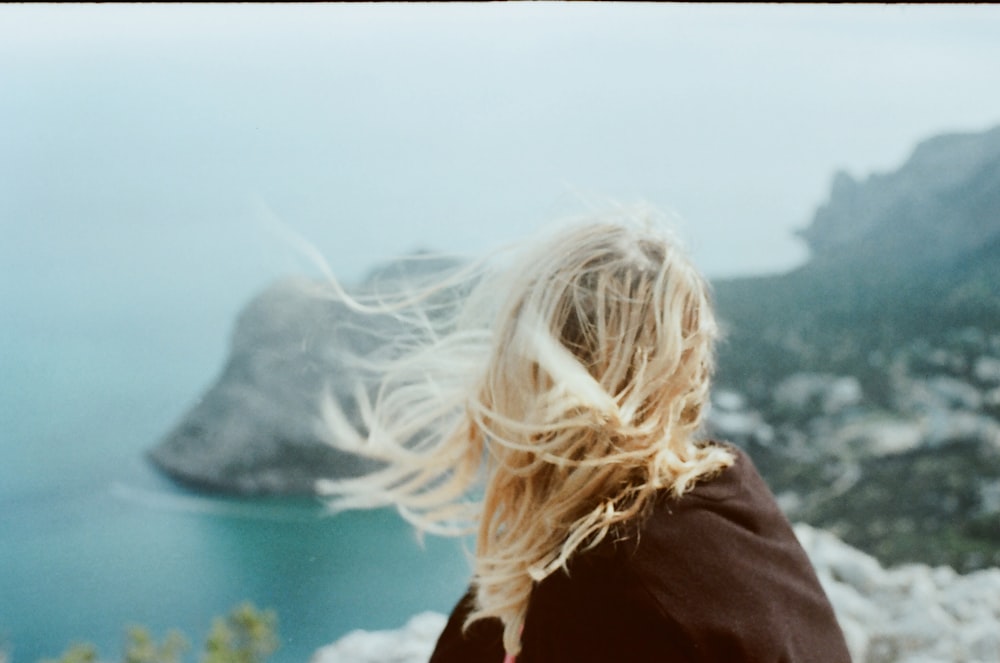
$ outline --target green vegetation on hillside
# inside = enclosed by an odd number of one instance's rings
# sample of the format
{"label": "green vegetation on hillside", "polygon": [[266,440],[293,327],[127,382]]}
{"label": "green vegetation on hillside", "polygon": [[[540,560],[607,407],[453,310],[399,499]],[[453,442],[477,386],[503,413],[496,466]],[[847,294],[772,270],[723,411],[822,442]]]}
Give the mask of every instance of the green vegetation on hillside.
{"label": "green vegetation on hillside", "polygon": [[[769,389],[783,377],[798,371],[821,371],[855,376],[860,380],[868,398],[878,405],[889,406],[884,358],[918,337],[937,344],[958,329],[972,327],[988,330],[1000,327],[1000,240],[952,264],[916,267],[911,273],[882,267],[882,263],[868,264],[860,258],[834,265],[809,266],[784,276],[716,282],[714,295],[726,335],[719,349],[719,385],[740,387],[754,403],[770,397]],[[886,256],[885,264],[895,259]]]}

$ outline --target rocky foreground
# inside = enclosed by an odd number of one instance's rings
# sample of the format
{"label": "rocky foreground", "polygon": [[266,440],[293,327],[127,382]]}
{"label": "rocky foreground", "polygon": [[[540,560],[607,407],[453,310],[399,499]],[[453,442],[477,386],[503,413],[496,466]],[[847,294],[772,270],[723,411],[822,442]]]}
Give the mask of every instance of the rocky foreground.
{"label": "rocky foreground", "polygon": [[[855,663],[994,663],[1000,660],[1000,569],[987,569],[961,576],[950,568],[913,564],[884,569],[877,560],[849,546],[827,532],[801,524],[796,526],[796,533],[808,553],[833,604],[849,645]],[[444,615],[428,612],[414,617],[400,630],[371,632],[355,631],[315,653],[310,663],[426,663],[446,619]]]}

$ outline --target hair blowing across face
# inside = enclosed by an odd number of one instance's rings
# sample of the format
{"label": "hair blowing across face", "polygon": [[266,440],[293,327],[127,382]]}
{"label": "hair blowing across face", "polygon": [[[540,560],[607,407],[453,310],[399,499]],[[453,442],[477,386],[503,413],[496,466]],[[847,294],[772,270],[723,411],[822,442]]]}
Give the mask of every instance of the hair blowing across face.
{"label": "hair blowing across face", "polygon": [[[638,517],[660,492],[681,495],[700,478],[712,475],[734,462],[724,447],[702,444],[695,438],[708,397],[717,331],[706,284],[668,233],[648,219],[625,213],[568,225],[503,268],[477,275],[477,284],[443,328],[409,338],[407,348],[384,366],[382,385],[374,401],[361,407],[369,434],[352,438],[345,421],[331,402],[326,407],[329,436],[334,443],[385,460],[387,468],[368,477],[320,484],[338,508],[394,503],[407,518],[426,530],[457,534],[465,521],[478,531],[474,567],[476,606],[468,621],[497,616],[504,624],[504,646],[512,655],[520,650],[520,635],[533,585],[566,564],[574,553],[595,545]],[[481,501],[469,496],[478,485],[482,486]]]}

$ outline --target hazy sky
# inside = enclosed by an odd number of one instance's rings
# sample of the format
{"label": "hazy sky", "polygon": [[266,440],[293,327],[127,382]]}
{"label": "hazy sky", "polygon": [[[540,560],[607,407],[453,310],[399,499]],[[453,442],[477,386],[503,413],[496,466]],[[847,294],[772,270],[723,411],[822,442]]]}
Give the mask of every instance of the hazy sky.
{"label": "hazy sky", "polygon": [[239,275],[280,271],[284,259],[268,229],[270,215],[315,242],[339,274],[353,280],[376,260],[420,247],[474,253],[523,236],[542,223],[609,200],[650,202],[682,216],[681,229],[703,269],[712,277],[785,270],[803,260],[806,252],[791,232],[806,225],[838,168],[860,177],[898,167],[919,140],[942,132],[983,130],[1000,122],[1000,6],[892,6],[668,5],[653,3],[500,3],[496,4],[122,5],[0,5],[0,222],[8,248],[0,252],[11,272],[63,259],[118,279],[167,277],[176,269],[196,283],[218,276],[218,265],[241,261]]}

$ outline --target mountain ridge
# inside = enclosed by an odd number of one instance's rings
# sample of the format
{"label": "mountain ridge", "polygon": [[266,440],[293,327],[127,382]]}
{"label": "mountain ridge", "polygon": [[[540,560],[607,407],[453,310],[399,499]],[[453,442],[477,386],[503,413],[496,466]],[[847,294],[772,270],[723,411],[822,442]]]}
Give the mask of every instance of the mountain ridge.
{"label": "mountain ridge", "polygon": [[[966,571],[1000,563],[1000,501],[992,497],[1000,488],[1000,370],[1000,260],[1000,131],[1000,126],[979,134],[950,134],[923,141],[900,169],[857,183],[843,175],[835,176],[829,200],[818,208],[808,229],[802,233],[816,254],[804,266],[784,274],[714,282],[717,310],[725,337],[719,348],[716,388],[739,406],[719,409],[714,417],[716,434],[744,444],[791,515],[839,534],[847,542],[886,561],[947,564]],[[847,382],[853,398],[837,406],[834,396]]]}

